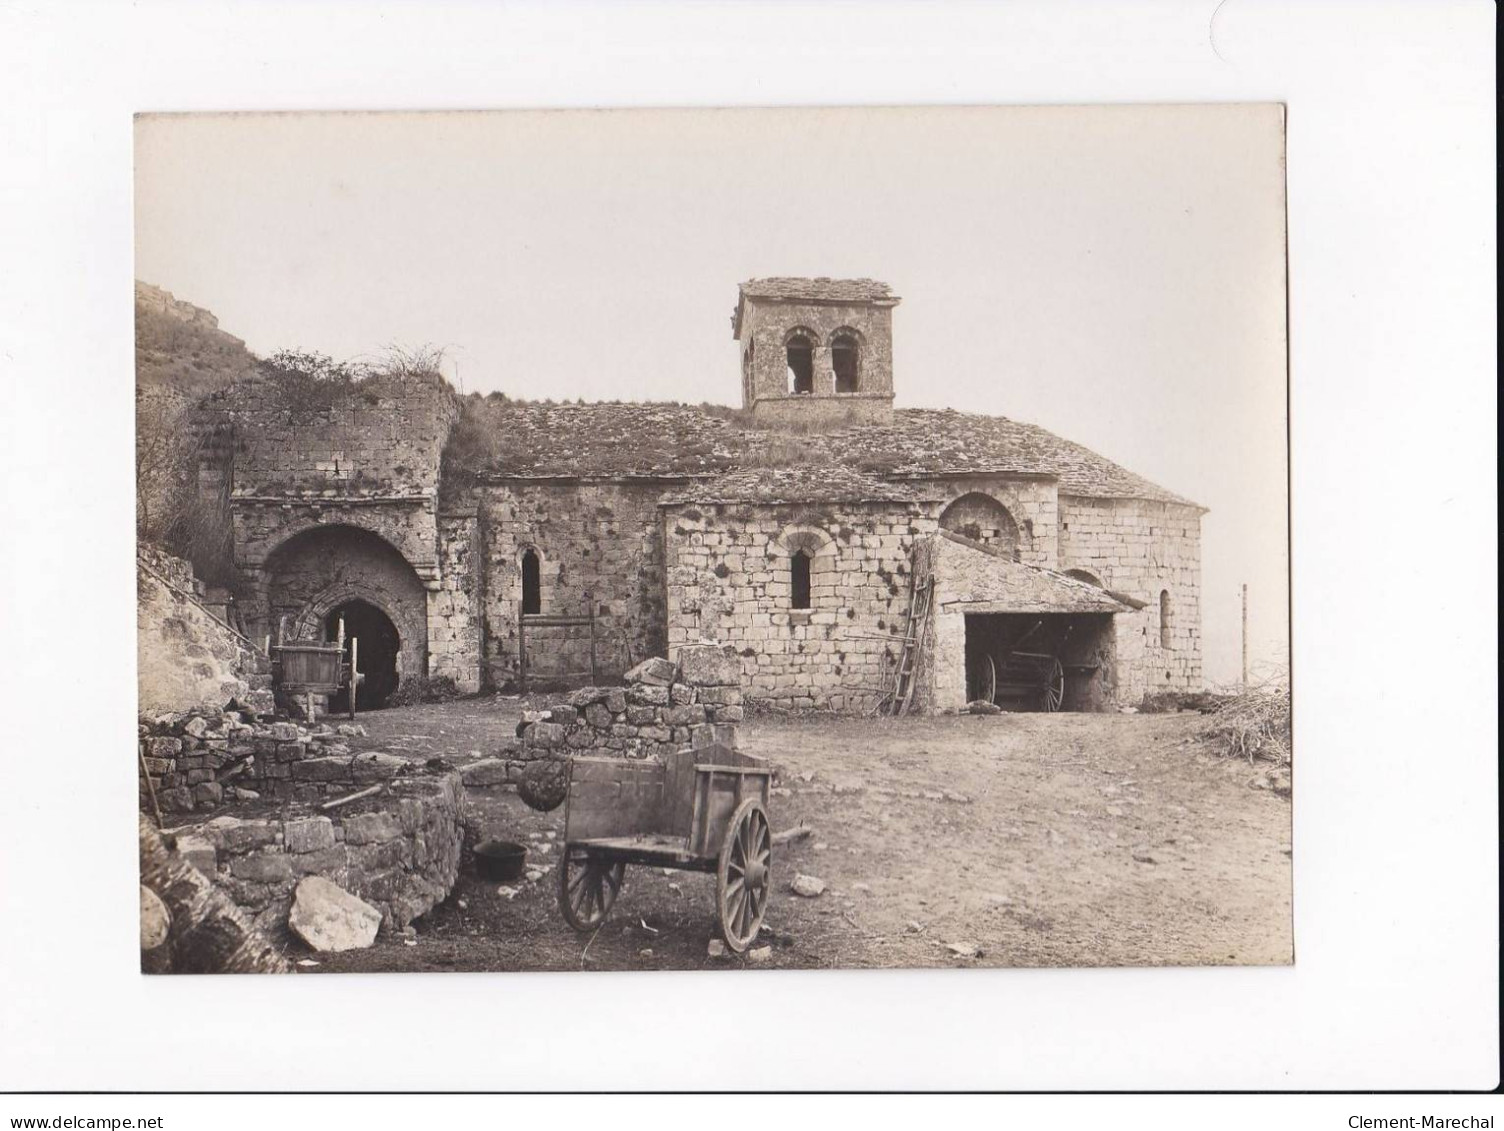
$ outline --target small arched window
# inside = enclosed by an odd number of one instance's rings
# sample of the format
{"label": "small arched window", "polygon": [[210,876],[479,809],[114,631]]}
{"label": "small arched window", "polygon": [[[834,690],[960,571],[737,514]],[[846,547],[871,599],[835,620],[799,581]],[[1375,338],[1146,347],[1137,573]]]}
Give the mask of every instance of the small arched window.
{"label": "small arched window", "polygon": [[859,345],[857,340],[852,334],[837,334],[832,342],[831,351],[832,365],[835,377],[835,392],[840,393],[853,393],[859,390]]}
{"label": "small arched window", "polygon": [[796,609],[809,609],[811,605],[811,555],[803,549],[794,551],[790,558],[791,586],[791,608]]}
{"label": "small arched window", "polygon": [[523,553],[521,564],[522,582],[522,614],[536,614],[541,612],[541,598],[540,565],[537,553],[530,549]]}
{"label": "small arched window", "polygon": [[1172,646],[1172,602],[1168,590],[1162,590],[1159,598],[1160,612],[1160,642],[1162,649],[1169,650]]}
{"label": "small arched window", "polygon": [[813,393],[814,362],[812,341],[802,334],[796,334],[789,338],[786,349],[790,393],[799,394]]}

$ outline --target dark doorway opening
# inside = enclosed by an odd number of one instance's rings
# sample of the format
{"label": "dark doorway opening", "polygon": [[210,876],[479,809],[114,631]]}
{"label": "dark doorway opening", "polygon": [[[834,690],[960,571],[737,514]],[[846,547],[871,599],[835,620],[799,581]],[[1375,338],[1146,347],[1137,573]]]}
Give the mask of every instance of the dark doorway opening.
{"label": "dark doorway opening", "polygon": [[[384,706],[397,687],[399,680],[397,662],[400,649],[400,638],[395,626],[383,611],[368,602],[356,599],[340,604],[327,615],[325,626],[327,639],[336,640],[340,619],[344,621],[346,663],[350,658],[352,638],[359,640],[357,667],[364,677],[357,691],[356,706],[359,711]],[[348,694],[343,691],[330,699],[331,713],[348,712]]]}
{"label": "dark doorway opening", "polygon": [[1028,711],[1094,711],[1108,708],[1114,651],[1111,614],[998,614],[966,614],[965,659],[968,701],[987,699],[1006,709]]}

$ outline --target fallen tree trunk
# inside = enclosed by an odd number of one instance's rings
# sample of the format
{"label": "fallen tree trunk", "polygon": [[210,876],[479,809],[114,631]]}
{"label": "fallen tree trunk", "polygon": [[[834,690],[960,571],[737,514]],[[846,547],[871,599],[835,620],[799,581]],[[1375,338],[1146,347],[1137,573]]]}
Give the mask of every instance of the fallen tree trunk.
{"label": "fallen tree trunk", "polygon": [[140,883],[160,900],[167,912],[168,936],[165,943],[150,948],[150,955],[143,953],[143,971],[149,973],[290,973],[292,968],[280,951],[258,931],[242,911],[198,869],[170,853],[157,829],[144,814],[139,816]]}

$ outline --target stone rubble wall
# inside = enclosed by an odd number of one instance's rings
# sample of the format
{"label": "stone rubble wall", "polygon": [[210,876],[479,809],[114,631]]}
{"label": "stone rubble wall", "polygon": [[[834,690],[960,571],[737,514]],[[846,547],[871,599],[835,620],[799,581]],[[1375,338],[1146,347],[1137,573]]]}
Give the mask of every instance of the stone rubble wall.
{"label": "stone rubble wall", "polygon": [[147,779],[164,814],[214,810],[225,804],[266,798],[296,801],[312,801],[392,778],[411,764],[405,759],[376,751],[353,755],[343,739],[365,734],[360,724],[302,726],[269,718],[273,708],[271,691],[249,692],[228,711],[203,708],[139,719],[138,739],[145,771],[140,786],[140,804],[144,812],[152,806]]}
{"label": "stone rubble wall", "polygon": [[676,664],[662,658],[652,658],[630,670],[625,687],[586,687],[563,696],[543,710],[525,714],[518,743],[463,769],[464,782],[469,789],[516,785],[532,762],[558,760],[574,755],[639,759],[664,757],[686,746],[697,749],[716,744],[738,748],[738,725],[744,717],[739,660],[733,653],[710,644],[681,648]]}
{"label": "stone rubble wall", "polygon": [[437,496],[440,456],[459,409],[457,394],[438,377],[372,377],[341,387],[330,384],[310,390],[308,403],[298,404],[297,395],[272,375],[260,375],[240,381],[212,399],[205,408],[234,423],[235,494],[252,496],[320,494],[328,497],[400,495]]}
{"label": "stone rubble wall", "polygon": [[1058,568],[1058,484],[1054,478],[980,476],[943,480],[916,480],[915,484],[936,492],[947,501],[941,510],[943,527],[972,538],[969,527],[975,524],[984,544],[1007,543],[1010,537],[991,526],[992,518],[984,508],[976,509],[970,496],[985,496],[1004,507],[1015,526],[1017,561],[1050,569]]}
{"label": "stone rubble wall", "polygon": [[266,683],[269,666],[266,656],[203,606],[203,587],[187,562],[145,546],[137,548],[138,710],[152,714],[201,708],[215,710]]}
{"label": "stone rubble wall", "polygon": [[[488,685],[500,688],[517,681],[522,557],[529,548],[539,556],[541,613],[562,616],[596,615],[597,679],[615,681],[641,658],[664,654],[666,643],[663,630],[663,549],[657,504],[663,486],[607,483],[565,484],[515,482],[489,486],[477,492],[482,521],[485,577],[483,607],[487,653],[484,660]],[[589,635],[585,628],[540,628],[529,632],[528,679],[542,686],[564,674],[589,671]]]}
{"label": "stone rubble wall", "polygon": [[264,816],[223,815],[173,830],[176,851],[211,879],[269,936],[285,942],[287,918],[297,883],[306,876],[318,874],[380,910],[383,930],[399,931],[447,897],[458,876],[463,832],[460,814],[462,791],[459,773],[448,773],[392,778],[380,795],[326,815],[296,810]]}
{"label": "stone rubble wall", "polygon": [[[910,559],[914,542],[938,529],[931,505],[918,514],[910,504],[841,503],[818,508],[781,505],[717,504],[665,508],[668,573],[668,630],[670,647],[703,638],[727,643],[739,654],[746,694],[794,708],[869,709],[880,696],[884,672],[895,656],[909,607]],[[791,609],[790,560],[794,548],[812,552],[810,609]]]}

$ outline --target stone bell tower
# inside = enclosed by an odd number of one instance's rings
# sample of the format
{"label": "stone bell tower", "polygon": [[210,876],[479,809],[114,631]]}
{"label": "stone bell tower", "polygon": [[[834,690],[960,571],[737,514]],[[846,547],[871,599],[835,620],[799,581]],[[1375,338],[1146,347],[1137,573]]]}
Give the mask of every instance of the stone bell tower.
{"label": "stone bell tower", "polygon": [[738,303],[733,316],[733,337],[741,343],[743,404],[759,422],[829,426],[885,421],[891,417],[893,397],[892,348],[892,309],[900,301],[885,284],[871,279],[788,278],[753,279],[740,285]]}

